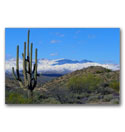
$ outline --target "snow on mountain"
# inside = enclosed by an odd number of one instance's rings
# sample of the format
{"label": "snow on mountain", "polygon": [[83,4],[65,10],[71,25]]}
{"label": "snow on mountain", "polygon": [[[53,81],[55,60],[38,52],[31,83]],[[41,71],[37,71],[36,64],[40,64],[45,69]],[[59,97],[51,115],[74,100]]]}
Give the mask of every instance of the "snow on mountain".
{"label": "snow on mountain", "polygon": [[[101,64],[86,60],[79,61],[75,60],[63,59],[50,60],[46,59],[39,59],[38,62],[38,72],[42,73],[57,74],[64,74],[75,71],[76,70],[78,70],[92,66],[101,66],[105,68],[107,68],[113,70],[119,70],[120,68],[120,66],[115,64]],[[12,67],[15,67],[16,69],[16,59],[9,59],[11,60],[6,60],[5,65],[6,69],[6,73],[7,72],[11,73],[12,71]],[[20,70],[22,70],[23,69],[22,64],[23,62],[20,58],[19,62]]]}

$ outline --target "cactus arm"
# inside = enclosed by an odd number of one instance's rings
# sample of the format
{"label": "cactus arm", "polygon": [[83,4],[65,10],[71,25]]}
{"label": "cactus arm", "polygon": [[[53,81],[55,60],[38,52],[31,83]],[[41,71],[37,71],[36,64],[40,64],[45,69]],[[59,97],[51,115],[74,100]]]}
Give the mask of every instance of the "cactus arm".
{"label": "cactus arm", "polygon": [[35,62],[32,74],[33,74],[32,83],[32,88],[33,90],[36,86],[37,82],[37,49],[35,49]]}
{"label": "cactus arm", "polygon": [[24,55],[23,60],[24,58],[23,62],[24,60],[24,64],[25,74],[25,79],[27,79],[26,68],[27,70],[27,66],[26,53],[26,42],[24,42]]}
{"label": "cactus arm", "polygon": [[26,42],[24,42],[24,53],[22,54],[23,58],[23,69],[24,81],[25,86],[27,86],[27,75],[26,70],[27,66],[27,62],[25,58],[26,58]]}
{"label": "cactus arm", "polygon": [[30,52],[30,73],[32,77],[32,53],[33,43],[31,43]]}
{"label": "cactus arm", "polygon": [[12,69],[12,74],[15,80],[18,80],[15,73],[14,68],[13,66]]}
{"label": "cactus arm", "polygon": [[14,79],[17,80],[21,88],[24,88],[24,86],[21,79],[19,80],[16,76],[14,69],[14,67],[12,67],[12,71]]}
{"label": "cactus arm", "polygon": [[34,76],[36,66],[35,63],[33,69],[32,73],[33,77],[32,75],[32,87],[33,87],[37,86],[35,84],[35,77],[34,79],[35,75]]}
{"label": "cactus arm", "polygon": [[24,59],[26,56],[26,42],[24,42]]}
{"label": "cactus arm", "polygon": [[18,80],[18,82],[21,88],[25,88],[24,83],[23,85],[22,81]]}
{"label": "cactus arm", "polygon": [[14,71],[14,68],[12,68],[13,73],[14,77],[18,82],[20,86],[20,87],[24,87],[24,86],[20,77],[19,72],[19,45],[17,45],[17,50],[16,63],[16,68],[17,78]]}
{"label": "cactus arm", "polygon": [[32,74],[34,75],[35,70],[35,66],[37,65],[34,64],[33,70]]}
{"label": "cactus arm", "polygon": [[32,78],[34,78],[35,68],[36,67],[34,63],[32,74]]}
{"label": "cactus arm", "polygon": [[33,90],[36,86],[37,82],[35,79],[35,78],[32,78],[33,85],[32,83]]}
{"label": "cactus arm", "polygon": [[17,78],[19,79],[20,78],[19,73],[19,45],[17,45],[17,49],[16,62],[16,68]]}
{"label": "cactus arm", "polygon": [[30,64],[29,51],[29,40],[30,30],[28,30],[28,34],[27,43],[27,79],[28,87],[30,87]]}
{"label": "cactus arm", "polygon": [[27,43],[27,56],[29,56],[29,40],[30,30],[28,30],[28,34]]}
{"label": "cactus arm", "polygon": [[37,80],[37,49],[35,49],[35,73],[34,76],[36,82]]}
{"label": "cactus arm", "polygon": [[29,53],[29,42],[30,30],[28,30],[28,34],[27,43],[27,56],[28,68],[28,72],[30,72],[30,65],[29,60],[30,62]]}
{"label": "cactus arm", "polygon": [[16,69],[20,70],[19,69],[19,45],[17,45],[17,50],[16,63]]}
{"label": "cactus arm", "polygon": [[16,69],[17,79],[21,81],[22,81],[20,77],[19,70],[19,45],[17,45],[17,50],[16,63]]}
{"label": "cactus arm", "polygon": [[26,67],[25,63],[26,63],[25,59],[24,54],[22,54],[23,58],[23,70],[24,82],[25,87],[27,84],[27,79],[26,74],[27,76],[26,71]]}

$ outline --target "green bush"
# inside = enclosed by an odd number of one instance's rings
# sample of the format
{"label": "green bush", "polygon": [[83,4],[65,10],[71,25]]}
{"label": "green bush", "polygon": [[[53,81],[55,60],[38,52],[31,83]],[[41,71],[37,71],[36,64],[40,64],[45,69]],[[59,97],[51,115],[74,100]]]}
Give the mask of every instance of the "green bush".
{"label": "green bush", "polygon": [[106,72],[111,72],[113,70],[107,69],[106,68]]}
{"label": "green bush", "polygon": [[114,81],[111,82],[109,86],[117,92],[119,92],[119,81],[114,80]]}
{"label": "green bush", "polygon": [[16,93],[12,92],[14,93],[9,93],[7,97],[6,98],[6,104],[28,104],[32,103],[32,100],[30,99],[25,98],[25,97],[20,94]]}
{"label": "green bush", "polygon": [[100,84],[102,82],[100,78],[96,76],[95,76],[92,74],[87,74],[89,75],[74,77],[70,78],[67,84],[67,86],[72,92],[77,93],[88,92],[92,92],[97,89],[97,88]]}
{"label": "green bush", "polygon": [[104,73],[104,71],[96,71],[97,74]]}

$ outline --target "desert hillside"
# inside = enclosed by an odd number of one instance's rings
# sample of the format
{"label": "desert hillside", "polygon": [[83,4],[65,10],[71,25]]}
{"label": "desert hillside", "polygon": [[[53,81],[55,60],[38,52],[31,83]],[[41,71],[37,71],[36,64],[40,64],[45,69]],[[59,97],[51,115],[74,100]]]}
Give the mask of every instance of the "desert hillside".
{"label": "desert hillside", "polygon": [[66,85],[70,78],[74,77],[87,76],[88,74],[92,74],[102,79],[104,83],[108,83],[107,84],[112,81],[115,80],[119,81],[119,71],[112,71],[108,69],[102,67],[96,66],[95,67],[93,66],[85,69],[79,70],[76,71],[65,75],[54,79],[50,81],[47,83],[46,83],[41,87],[39,89],[45,88],[48,89],[52,87],[62,87]]}
{"label": "desert hillside", "polygon": [[[112,71],[108,69],[98,66],[91,66],[91,67],[75,71],[71,73],[58,77],[51,77],[40,76],[38,79],[38,83],[37,87],[34,92],[34,98],[33,103],[39,104],[119,104],[119,92],[120,94],[119,87],[119,79],[120,75],[119,71]],[[20,102],[16,101],[15,102],[16,103],[21,103],[21,99],[24,98],[23,103],[27,102],[26,91],[20,88],[13,78],[11,78],[8,76],[6,76],[6,103],[15,103],[11,100],[11,96],[15,96],[15,101],[17,96],[21,97]]]}

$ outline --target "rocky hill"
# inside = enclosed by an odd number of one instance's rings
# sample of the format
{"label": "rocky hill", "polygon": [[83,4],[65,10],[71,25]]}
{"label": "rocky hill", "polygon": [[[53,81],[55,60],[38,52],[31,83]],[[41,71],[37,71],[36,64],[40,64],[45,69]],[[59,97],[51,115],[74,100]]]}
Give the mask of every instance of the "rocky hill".
{"label": "rocky hill", "polygon": [[118,71],[114,71],[98,66],[91,66],[91,67],[80,70],[78,70],[74,72],[67,74],[65,74],[65,75],[52,80],[47,83],[46,83],[41,87],[39,89],[45,88],[48,89],[52,87],[62,87],[66,85],[66,84],[69,80],[69,79],[73,77],[86,76],[86,75],[91,73],[92,74],[97,76],[102,79],[104,83],[108,83],[114,80],[118,80],[119,82],[119,69]]}
{"label": "rocky hill", "polygon": [[[39,104],[119,104],[120,102],[120,87],[119,85],[120,71],[114,71],[98,66],[93,66],[86,68],[69,73],[59,77],[50,77],[52,76],[46,77],[42,76],[38,79],[38,83],[37,87],[34,92],[34,102],[32,103]],[[18,87],[17,83],[12,79],[8,79],[8,76],[6,79],[6,102],[9,103],[10,95],[12,93],[21,94],[26,95],[24,91]],[[14,96],[15,98],[15,95],[11,95]],[[13,100],[12,103],[14,103]]]}

